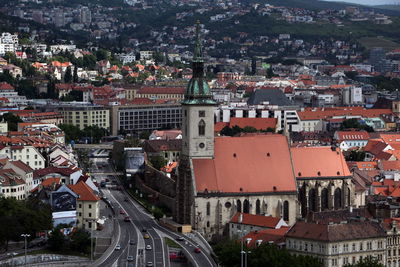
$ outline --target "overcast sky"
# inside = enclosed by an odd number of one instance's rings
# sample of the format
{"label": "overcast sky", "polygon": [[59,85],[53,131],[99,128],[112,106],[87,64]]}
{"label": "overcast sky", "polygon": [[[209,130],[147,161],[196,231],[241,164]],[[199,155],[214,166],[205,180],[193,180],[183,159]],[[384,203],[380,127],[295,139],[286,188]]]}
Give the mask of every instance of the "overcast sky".
{"label": "overcast sky", "polygon": [[[344,0],[341,2],[346,2],[359,4],[366,5],[377,5],[394,4],[400,4],[400,0]],[[323,0],[326,1],[331,1],[329,0]]]}

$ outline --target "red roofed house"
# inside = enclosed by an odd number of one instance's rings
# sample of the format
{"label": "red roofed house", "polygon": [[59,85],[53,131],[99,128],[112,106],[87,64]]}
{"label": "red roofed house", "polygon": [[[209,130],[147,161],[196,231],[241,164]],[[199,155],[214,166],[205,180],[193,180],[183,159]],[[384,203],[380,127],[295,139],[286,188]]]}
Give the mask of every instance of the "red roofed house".
{"label": "red roofed house", "polygon": [[252,231],[256,231],[267,229],[279,229],[282,227],[286,227],[288,226],[285,221],[281,218],[273,217],[271,216],[257,215],[245,213],[241,213],[237,212],[230,221],[229,226],[229,236],[232,238],[238,236],[238,230],[248,233]]}
{"label": "red roofed house", "polygon": [[281,228],[277,229],[268,229],[252,231],[243,237],[245,243],[247,247],[255,247],[259,246],[264,243],[269,243],[267,244],[273,243],[279,247],[283,247],[285,244],[285,235],[290,228],[288,227],[282,226]]}
{"label": "red roofed house", "polygon": [[356,147],[361,148],[367,145],[368,141],[370,137],[369,133],[365,131],[336,131],[334,135],[334,139],[336,140],[339,145],[339,146],[342,151],[346,151],[351,148]]}
{"label": "red roofed house", "polygon": [[69,185],[69,187],[72,191],[78,195],[77,202],[77,210],[76,208],[77,213],[78,227],[83,227],[81,228],[95,230],[97,229],[97,221],[100,215],[100,199],[88,185],[85,182],[81,181],[74,185]]}

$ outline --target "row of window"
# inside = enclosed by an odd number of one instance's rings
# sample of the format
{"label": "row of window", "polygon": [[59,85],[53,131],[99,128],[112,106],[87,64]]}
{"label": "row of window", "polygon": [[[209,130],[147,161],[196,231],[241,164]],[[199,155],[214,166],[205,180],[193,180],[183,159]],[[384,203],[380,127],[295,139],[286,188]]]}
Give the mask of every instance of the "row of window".
{"label": "row of window", "polygon": [[[373,250],[373,243],[375,242],[369,241],[367,242],[360,242],[357,247],[357,243],[352,242],[354,243],[348,244],[350,243],[342,244],[344,245],[338,244],[332,245],[331,249],[331,253],[334,254],[340,253],[344,252],[367,251]],[[298,250],[304,251],[324,253],[325,250],[326,252],[326,245],[322,244],[319,244],[314,247],[314,245],[315,244],[302,241],[293,241],[292,243],[290,239],[288,242],[288,248]],[[377,247],[377,249],[383,249],[383,241],[376,241]],[[340,249],[343,247],[343,250]],[[400,254],[400,250],[399,248],[399,252]],[[389,255],[390,257],[390,252]]]}
{"label": "row of window", "polygon": [[15,188],[4,188],[2,189],[2,193],[13,193],[23,191],[25,191],[25,187],[19,187]]}

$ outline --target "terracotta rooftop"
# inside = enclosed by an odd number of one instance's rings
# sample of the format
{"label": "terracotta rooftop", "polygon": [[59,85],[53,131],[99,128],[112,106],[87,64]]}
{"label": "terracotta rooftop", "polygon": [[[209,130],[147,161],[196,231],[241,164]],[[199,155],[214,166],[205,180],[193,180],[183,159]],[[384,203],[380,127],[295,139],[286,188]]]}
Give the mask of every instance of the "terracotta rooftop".
{"label": "terracotta rooftop", "polygon": [[256,215],[245,213],[240,213],[238,212],[231,218],[230,223],[235,223],[239,224],[240,222],[239,223],[240,214],[242,214],[242,220],[241,224],[250,225],[268,228],[278,228],[278,225],[281,220],[281,218],[274,217],[270,216]]}
{"label": "terracotta rooftop", "polygon": [[239,137],[215,137],[215,154],[214,159],[192,159],[196,189],[199,192],[212,192],[214,191],[226,193],[269,192],[296,192],[296,187],[287,140],[285,136],[276,134]]}
{"label": "terracotta rooftop", "polygon": [[239,127],[243,128],[247,126],[256,128],[258,130],[265,130],[269,128],[275,129],[277,125],[277,119],[275,118],[231,118],[229,123],[229,127],[239,126]]}
{"label": "terracotta rooftop", "polygon": [[52,185],[57,185],[61,184],[61,178],[48,178],[44,180],[43,180],[41,184],[43,187],[54,186]]}
{"label": "terracotta rooftop", "polygon": [[308,177],[335,177],[350,176],[351,174],[342,153],[339,149],[323,146],[319,147],[300,147],[292,148],[291,152],[293,160],[295,175],[297,178]]}
{"label": "terracotta rooftop", "polygon": [[368,140],[370,137],[369,133],[365,131],[337,131],[336,133],[337,139],[342,141],[345,140]]}
{"label": "terracotta rooftop", "polygon": [[18,168],[22,170],[27,173],[33,172],[33,169],[31,167],[20,160],[16,161],[11,161],[10,163],[14,165]]}
{"label": "terracotta rooftop", "polygon": [[163,151],[180,151],[182,148],[182,139],[177,139],[165,140],[159,139],[161,140],[146,140],[144,144],[144,150],[147,152],[155,153]]}
{"label": "terracotta rooftop", "polygon": [[144,86],[139,89],[138,94],[182,94],[182,96],[185,92],[185,88],[183,87],[150,87]]}
{"label": "terracotta rooftop", "polygon": [[11,169],[0,169],[0,184],[3,186],[16,186],[20,185],[25,184],[25,182],[20,175],[19,175]]}
{"label": "terracotta rooftop", "polygon": [[83,201],[96,201],[100,200],[100,199],[86,183],[82,181],[80,181],[80,182],[74,185],[69,185],[68,187],[74,192],[79,195],[78,200]]}
{"label": "terracotta rooftop", "polygon": [[251,239],[247,244],[247,247],[253,247],[257,246],[259,242],[263,243],[267,243],[272,242],[278,245],[285,242],[285,235],[289,229],[289,227],[284,227],[284,226],[278,229],[265,229],[258,231],[253,231],[249,233],[245,236],[243,238],[244,241]]}
{"label": "terracotta rooftop", "polygon": [[43,169],[35,170],[33,176],[36,177],[41,177],[52,173],[56,173],[60,174],[64,176],[69,176],[73,173],[79,170],[80,169],[66,168],[59,168],[51,166],[50,167],[44,168]]}
{"label": "terracotta rooftop", "polygon": [[302,121],[307,120],[317,120],[330,118],[335,117],[351,116],[374,117],[378,117],[384,114],[392,114],[391,109],[365,109],[361,107],[336,107],[332,108],[308,108],[303,111],[298,111],[298,115]]}

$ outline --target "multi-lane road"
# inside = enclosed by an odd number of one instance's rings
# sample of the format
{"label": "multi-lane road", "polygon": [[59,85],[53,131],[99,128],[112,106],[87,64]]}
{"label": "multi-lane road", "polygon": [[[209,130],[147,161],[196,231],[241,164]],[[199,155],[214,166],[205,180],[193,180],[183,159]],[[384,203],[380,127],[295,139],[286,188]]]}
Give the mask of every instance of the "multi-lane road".
{"label": "multi-lane road", "polygon": [[[216,266],[212,258],[202,250],[198,254],[194,250],[198,245],[187,236],[173,232],[159,225],[147,211],[142,206],[132,199],[129,196],[124,190],[117,190],[106,187],[102,189],[103,194],[112,204],[116,212],[115,216],[118,224],[120,225],[120,231],[115,231],[114,235],[117,240],[116,245],[120,246],[119,250],[114,249],[103,262],[99,263],[99,266],[155,266],[170,267],[167,245],[165,244],[164,237],[175,239],[182,237],[183,241],[178,241],[184,251],[186,256],[193,266],[199,267]],[[96,173],[102,172],[108,173],[113,171],[106,158],[94,158],[94,167],[91,172],[98,182],[107,178],[114,184],[118,182],[116,177],[106,177]],[[130,221],[123,220],[129,215]],[[129,256],[134,259],[128,261]]]}

